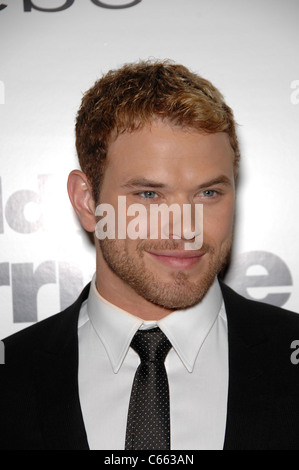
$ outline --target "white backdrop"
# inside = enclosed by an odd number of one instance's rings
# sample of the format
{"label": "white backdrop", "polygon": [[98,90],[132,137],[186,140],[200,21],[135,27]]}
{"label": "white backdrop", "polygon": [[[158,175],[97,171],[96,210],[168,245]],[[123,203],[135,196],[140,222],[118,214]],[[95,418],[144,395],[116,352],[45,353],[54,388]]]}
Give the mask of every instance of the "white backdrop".
{"label": "white backdrop", "polygon": [[234,111],[238,122],[242,153],[242,162],[238,193],[236,235],[232,266],[226,278],[227,282],[243,295],[299,312],[298,180],[299,172],[299,68],[298,59],[299,37],[299,0],[104,0],[9,0],[0,1],[0,134],[0,306],[0,339],[55,313],[71,303],[93,274],[95,267],[94,248],[74,217],[66,191],[67,174],[78,166],[74,143],[74,121],[83,94],[103,73],[124,63],[152,57],[172,59],[189,67],[211,81],[219,88]]}

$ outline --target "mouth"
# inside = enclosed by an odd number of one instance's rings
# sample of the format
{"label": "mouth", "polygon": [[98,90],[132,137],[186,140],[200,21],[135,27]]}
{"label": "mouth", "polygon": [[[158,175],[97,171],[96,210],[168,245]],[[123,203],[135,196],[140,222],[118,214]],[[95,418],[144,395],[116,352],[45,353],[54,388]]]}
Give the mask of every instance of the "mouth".
{"label": "mouth", "polygon": [[150,256],[157,261],[169,267],[177,269],[188,269],[199,263],[205,254],[201,252],[195,251],[163,250],[161,251],[146,251]]}

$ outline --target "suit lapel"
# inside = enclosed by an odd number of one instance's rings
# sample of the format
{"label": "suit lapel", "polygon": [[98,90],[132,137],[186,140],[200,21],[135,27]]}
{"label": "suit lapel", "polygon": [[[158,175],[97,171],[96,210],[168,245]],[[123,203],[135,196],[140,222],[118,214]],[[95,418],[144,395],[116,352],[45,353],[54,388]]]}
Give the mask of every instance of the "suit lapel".
{"label": "suit lapel", "polygon": [[75,303],[61,314],[59,319],[60,323],[55,332],[48,337],[41,350],[36,351],[36,363],[35,376],[38,408],[43,436],[46,448],[52,450],[88,450],[88,444],[79,400],[78,379],[78,338],[77,331],[78,317],[82,303],[87,298],[89,290],[89,284]]}
{"label": "suit lapel", "polygon": [[253,310],[253,304],[234,292],[226,286],[221,284],[225,303],[228,322],[229,366],[229,379],[227,421],[224,450],[248,450],[257,448],[264,428],[263,423],[264,412],[267,407],[267,397],[269,393],[267,382],[267,375],[271,353],[268,339],[260,320]]}

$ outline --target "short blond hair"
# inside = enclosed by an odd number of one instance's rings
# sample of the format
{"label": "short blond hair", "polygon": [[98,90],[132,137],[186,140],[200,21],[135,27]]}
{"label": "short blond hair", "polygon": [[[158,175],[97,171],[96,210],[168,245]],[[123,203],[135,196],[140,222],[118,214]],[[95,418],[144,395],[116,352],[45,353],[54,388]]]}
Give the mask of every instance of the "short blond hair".
{"label": "short blond hair", "polygon": [[103,176],[107,151],[111,135],[115,137],[123,132],[136,130],[158,118],[164,120],[181,127],[194,129],[204,133],[212,133],[223,132],[227,133],[234,153],[234,167],[236,176],[239,164],[240,154],[234,117],[231,108],[226,104],[220,91],[207,80],[192,72],[185,66],[166,61],[141,61],[137,63],[127,64],[118,69],[110,71],[97,81],[84,95],[77,115],[76,128],[76,145],[80,166],[92,185],[94,201],[98,201],[101,181]]}

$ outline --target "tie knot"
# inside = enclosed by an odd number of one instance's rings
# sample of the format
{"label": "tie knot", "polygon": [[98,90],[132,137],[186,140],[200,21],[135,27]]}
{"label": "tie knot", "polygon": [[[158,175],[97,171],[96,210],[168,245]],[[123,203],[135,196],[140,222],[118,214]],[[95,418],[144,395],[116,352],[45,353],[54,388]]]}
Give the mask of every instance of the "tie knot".
{"label": "tie knot", "polygon": [[154,362],[155,361],[160,361],[164,362],[166,356],[171,348],[171,344],[163,332],[158,328],[155,328],[147,330],[138,330],[133,338],[131,343],[131,347],[137,352],[140,357],[141,362],[146,361]]}

